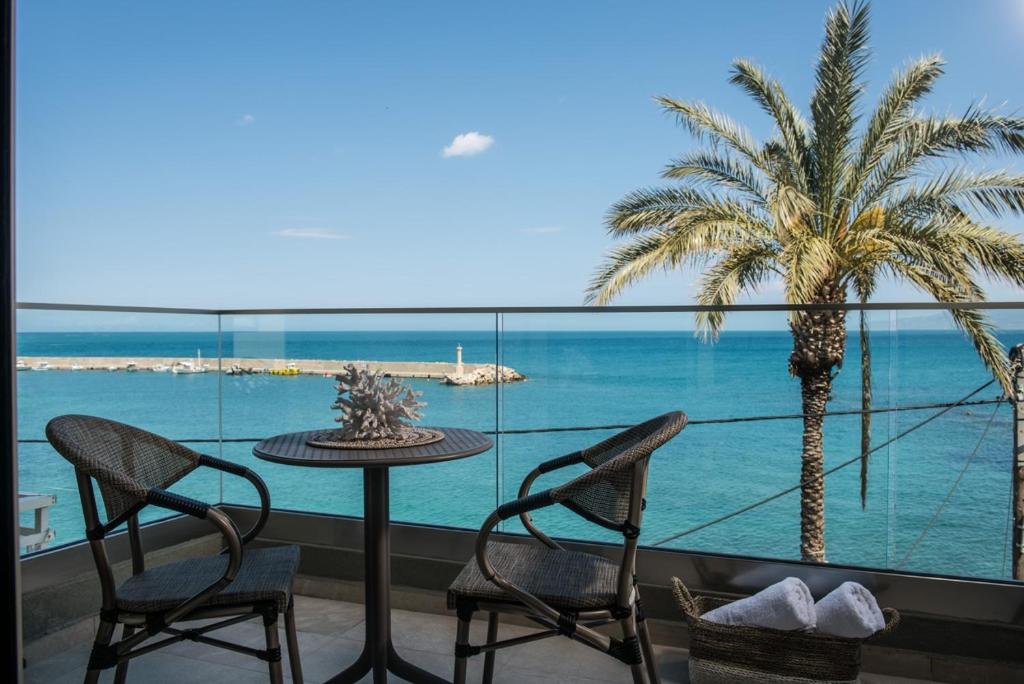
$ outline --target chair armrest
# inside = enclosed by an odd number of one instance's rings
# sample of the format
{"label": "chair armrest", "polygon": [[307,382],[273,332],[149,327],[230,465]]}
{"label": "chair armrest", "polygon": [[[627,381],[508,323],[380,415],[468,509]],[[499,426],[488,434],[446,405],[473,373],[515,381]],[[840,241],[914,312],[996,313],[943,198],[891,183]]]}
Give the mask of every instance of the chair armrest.
{"label": "chair armrest", "polygon": [[199,518],[205,519],[212,506],[204,502],[162,489],[154,487],[149,490],[145,498],[146,503],[177,512]]}
{"label": "chair armrest", "polygon": [[200,466],[207,466],[220,471],[245,478],[252,484],[259,494],[261,510],[256,523],[242,537],[242,545],[247,544],[256,538],[267,522],[270,510],[270,498],[269,491],[264,481],[257,473],[246,467],[223,459],[201,454],[199,460]]}
{"label": "chair armrest", "polygon": [[233,520],[218,508],[197,500],[154,487],[149,490],[146,496],[146,503],[209,521],[221,532],[227,543],[228,563],[222,576],[174,608],[164,613],[159,621],[148,623],[147,629],[151,634],[159,631],[165,626],[179,619],[206,601],[233,581],[237,575],[242,562],[243,548],[241,537]]}
{"label": "chair armrest", "polygon": [[577,624],[576,615],[569,613],[562,613],[533,594],[520,587],[498,572],[488,557],[487,550],[489,537],[498,523],[516,515],[523,515],[535,510],[556,504],[552,490],[548,489],[504,504],[496,509],[482,525],[476,541],[476,558],[478,566],[483,576],[532,610],[540,623],[559,633],[579,639],[598,649],[611,653],[615,643],[613,639],[597,632],[584,624]]}
{"label": "chair armrest", "polygon": [[555,501],[552,495],[552,490],[549,489],[523,497],[514,500],[501,505],[494,511],[500,520],[504,520],[517,515],[521,515],[525,513],[552,505]]}
{"label": "chair armrest", "polygon": [[539,464],[527,474],[522,483],[519,490],[518,495],[520,499],[525,497],[529,494],[529,490],[533,483],[540,475],[548,473],[558,469],[583,462],[583,451],[578,451],[543,462]]}
{"label": "chair armrest", "polygon": [[[583,462],[583,451],[578,451],[540,463],[525,477],[521,484],[518,494],[520,500],[529,496],[529,490],[536,479],[541,475],[565,467]],[[528,511],[524,511],[519,514],[521,522],[530,534],[550,548],[561,548],[561,546],[536,527],[533,523]]]}
{"label": "chair armrest", "polygon": [[541,474],[547,473],[558,469],[583,462],[583,451],[578,451],[543,462],[535,468]]}
{"label": "chair armrest", "polygon": [[484,577],[535,610],[557,622],[559,613],[538,598],[513,583],[498,572],[493,565],[487,555],[488,540],[495,527],[502,521],[511,517],[549,506],[556,503],[549,489],[501,505],[485,520],[477,537],[475,553],[478,565]]}

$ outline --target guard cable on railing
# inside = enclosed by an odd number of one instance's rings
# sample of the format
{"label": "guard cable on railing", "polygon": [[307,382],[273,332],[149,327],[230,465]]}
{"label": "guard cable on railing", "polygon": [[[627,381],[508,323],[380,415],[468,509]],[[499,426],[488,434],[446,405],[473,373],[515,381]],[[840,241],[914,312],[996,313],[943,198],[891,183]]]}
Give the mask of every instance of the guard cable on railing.
{"label": "guard cable on railing", "polygon": [[[860,454],[824,471],[821,477],[826,477],[860,461],[865,456],[872,455],[926,425],[957,407],[985,405],[994,405],[993,412],[973,452],[969,457],[950,490],[926,526],[897,567],[907,562],[916,548],[932,528],[976,456],[998,410],[998,405],[1006,401],[1005,397],[986,400],[969,400],[996,382],[993,378],[955,402],[922,404],[861,410],[830,411],[817,414],[823,417],[902,412],[935,408],[941,409],[871,449],[864,454]],[[804,481],[738,509],[652,543],[650,546],[660,546],[729,520],[781,498],[801,488]],[[801,419],[810,414],[778,414],[770,415],[697,420],[689,420],[689,425],[723,424],[772,420]],[[523,429],[519,430],[501,430],[501,434],[525,434],[623,429],[630,428],[631,424],[613,425]],[[207,439],[176,439],[180,443],[246,443],[257,442],[260,438],[237,438]],[[42,439],[18,439],[18,443],[48,443]],[[492,430],[486,434],[497,434]]]}
{"label": "guard cable on railing", "polygon": [[[809,413],[777,414],[689,420],[688,426],[727,424],[765,421],[802,419],[806,416],[832,417],[871,414],[893,413],[924,410],[939,408],[989,405],[1002,403],[1002,398],[946,403],[929,403],[877,408],[865,410],[857,409],[830,411],[818,414]],[[501,435],[510,435],[618,430],[631,428],[633,423],[590,426],[582,426],[506,429],[499,430]],[[262,437],[242,437],[240,438],[187,438],[173,440],[181,444],[252,443],[261,441]],[[27,438],[18,440],[19,444],[44,444],[49,443],[44,439]],[[499,434],[497,430],[477,430],[485,434]]]}
{"label": "guard cable on railing", "polygon": [[913,554],[937,522],[940,516],[958,488],[961,482],[978,454],[983,443],[992,425],[999,407],[995,406],[974,448],[961,469],[946,495],[933,514],[928,522],[894,569],[902,569],[910,559]]}
{"label": "guard cable on railing", "polygon": [[[954,408],[964,405],[970,399],[996,382],[992,379],[966,395],[959,400],[944,407],[939,411],[922,420],[863,454],[858,455],[824,471],[823,478],[860,461],[865,456],[873,454],[926,425]],[[802,481],[797,484],[724,515],[697,525],[655,542],[650,546],[660,546],[726,521],[767,504],[800,489],[806,482]],[[1004,399],[998,399],[994,403],[1000,403]]]}
{"label": "guard cable on railing", "polygon": [[[963,402],[914,404],[902,406],[867,409],[854,409],[822,412],[818,414],[810,413],[776,414],[706,419],[692,419],[687,422],[688,426],[725,424],[780,420],[794,420],[806,417],[830,417],[903,412],[961,406],[976,406],[1002,403],[1002,398]],[[528,434],[585,431],[618,430],[631,428],[634,424],[611,424],[613,425],[512,429],[503,429],[500,434]],[[493,430],[487,434],[494,434]]]}

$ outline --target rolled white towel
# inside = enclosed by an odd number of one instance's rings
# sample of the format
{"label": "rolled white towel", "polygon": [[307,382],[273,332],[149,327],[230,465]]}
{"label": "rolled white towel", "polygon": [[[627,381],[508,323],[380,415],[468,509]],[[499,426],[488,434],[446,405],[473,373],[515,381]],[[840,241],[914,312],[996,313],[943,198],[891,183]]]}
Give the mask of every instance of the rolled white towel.
{"label": "rolled white towel", "polygon": [[798,630],[809,630],[815,627],[815,617],[814,600],[808,587],[799,578],[789,577],[769,587],[754,595],[715,609],[704,614],[703,619],[723,624],[753,626],[789,631]]}
{"label": "rolled white towel", "polygon": [[874,634],[885,627],[884,616],[871,592],[858,583],[849,581],[842,584],[815,604],[818,632],[848,638],[865,638]]}

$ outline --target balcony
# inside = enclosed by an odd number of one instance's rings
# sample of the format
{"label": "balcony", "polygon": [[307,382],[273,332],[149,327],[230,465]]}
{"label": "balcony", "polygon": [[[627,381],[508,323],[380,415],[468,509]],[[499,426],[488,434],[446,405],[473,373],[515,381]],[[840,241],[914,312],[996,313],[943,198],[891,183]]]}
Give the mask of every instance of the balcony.
{"label": "balcony", "polygon": [[[362,605],[301,595],[295,605],[299,620],[299,638],[306,682],[323,682],[358,656],[363,642]],[[543,642],[527,652],[530,658],[518,657],[509,650],[500,660],[495,682],[529,682],[562,681],[584,684],[631,681],[628,667],[576,643]],[[183,670],[195,670],[200,676],[196,681],[235,683],[266,681],[266,666],[257,659],[186,643],[146,657],[132,665],[145,670],[150,681],[179,681]],[[452,646],[455,636],[455,619],[451,616],[400,610],[394,614],[395,643],[413,664],[450,679],[452,675]],[[26,682],[79,682],[88,660],[89,650],[87,637],[74,649],[42,660],[26,672]],[[658,646],[659,663],[665,683],[687,682],[685,650]],[[222,637],[258,646],[264,636],[258,625],[244,624],[223,630]],[[528,627],[513,625],[505,628],[507,636],[521,636],[538,631]],[[473,662],[470,668],[470,681],[480,681],[482,662]],[[474,638],[482,639],[485,624],[481,621],[474,629]],[[888,678],[876,678],[880,683]]]}
{"label": "balcony", "polygon": [[[252,445],[268,435],[331,426],[334,372],[344,360],[380,368],[409,382],[427,403],[423,423],[473,428],[492,436],[492,450],[464,460],[393,471],[391,497],[393,578],[398,642],[435,672],[450,677],[453,619],[444,608],[444,590],[473,552],[475,532],[492,509],[515,498],[520,481],[538,462],[595,443],[625,426],[674,408],[688,412],[690,425],[652,459],[638,570],[666,681],[684,681],[688,635],[666,586],[673,575],[714,599],[738,597],[793,574],[817,591],[853,578],[905,616],[898,632],[864,649],[865,681],[1012,681],[1024,675],[1021,583],[1014,576],[1014,410],[942,305],[878,305],[864,308],[871,334],[873,400],[870,456],[862,500],[859,307],[850,307],[846,368],[837,375],[825,422],[826,564],[799,560],[801,415],[798,382],[788,376],[787,306],[748,306],[729,310],[730,328],[717,343],[703,343],[692,335],[695,307],[230,311],[21,304],[18,318],[20,485],[24,492],[57,499],[45,508],[53,538],[23,556],[22,566],[29,681],[78,679],[99,599],[71,467],[46,444],[41,428],[56,414],[85,412],[131,423],[258,471],[268,484],[275,509],[258,543],[293,543],[302,547],[299,616],[308,681],[319,681],[350,658],[362,599],[362,483],[359,473],[299,470],[254,459]],[[499,681],[630,681],[604,657],[561,639],[499,654]],[[153,564],[215,549],[219,540],[187,517],[165,517],[153,507],[143,512],[144,538]],[[244,483],[198,471],[177,484],[175,492],[219,505],[244,527],[254,519],[257,499]],[[538,515],[539,526],[571,547],[612,557],[617,536],[559,509]],[[242,662],[192,645],[164,656],[143,656],[176,668],[192,657],[205,678],[264,681],[260,662]],[[986,305],[1006,348],[1024,341],[1024,304]],[[129,573],[126,538],[114,542],[119,574]],[[507,539],[521,539],[525,529],[513,518],[498,530]],[[445,384],[444,376],[476,379],[480,384]]]}

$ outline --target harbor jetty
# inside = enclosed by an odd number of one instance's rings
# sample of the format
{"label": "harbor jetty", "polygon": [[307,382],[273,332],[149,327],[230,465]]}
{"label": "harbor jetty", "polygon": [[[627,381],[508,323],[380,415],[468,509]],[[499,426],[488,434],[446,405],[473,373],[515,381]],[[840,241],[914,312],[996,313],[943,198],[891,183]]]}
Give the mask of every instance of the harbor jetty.
{"label": "harbor jetty", "polygon": [[473,385],[523,381],[526,377],[511,368],[489,364],[461,363],[461,349],[456,362],[386,361],[308,359],[269,359],[224,357],[218,366],[217,360],[175,357],[92,357],[23,356],[17,358],[19,371],[78,371],[129,372],[188,374],[221,372],[231,375],[265,374],[279,376],[296,376],[301,375],[332,376],[338,374],[349,364],[373,372],[380,371],[386,376],[401,378],[436,379],[451,385]]}

